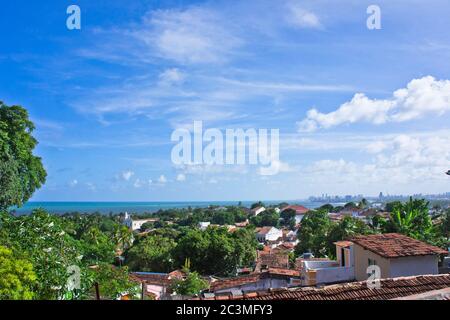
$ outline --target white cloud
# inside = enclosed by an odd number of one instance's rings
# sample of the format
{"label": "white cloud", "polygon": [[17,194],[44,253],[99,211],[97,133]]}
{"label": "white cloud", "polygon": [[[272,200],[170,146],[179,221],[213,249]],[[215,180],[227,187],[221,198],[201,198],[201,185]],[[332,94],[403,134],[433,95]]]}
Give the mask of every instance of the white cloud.
{"label": "white cloud", "polygon": [[144,181],[143,181],[138,178],[139,179],[136,179],[133,186],[136,188],[140,188],[144,186],[145,185]]}
{"label": "white cloud", "polygon": [[123,180],[128,181],[129,181],[134,174],[134,172],[132,171],[125,171],[123,172],[122,172],[121,176]]}
{"label": "white cloud", "polygon": [[176,180],[180,182],[182,182],[186,180],[186,176],[183,174],[178,174]]}
{"label": "white cloud", "polygon": [[304,132],[311,132],[321,128],[328,128],[347,123],[366,122],[376,124],[382,124],[388,122],[399,122],[417,119],[430,114],[441,115],[450,110],[450,80],[437,80],[431,76],[427,76],[419,79],[415,79],[408,83],[407,87],[394,92],[392,98],[379,100],[367,98],[363,93],[357,93],[352,100],[343,104],[335,111],[328,113],[321,113],[315,109],[308,110],[307,118],[298,123],[299,131]]}
{"label": "white cloud", "polygon": [[71,181],[70,180],[69,185],[70,187],[74,187],[78,185],[78,180],[75,179]]}
{"label": "white cloud", "polygon": [[178,84],[182,83],[185,79],[185,74],[180,71],[180,70],[176,68],[172,68],[166,70],[159,75],[159,83],[162,85],[167,85]]}
{"label": "white cloud", "polygon": [[208,183],[211,184],[218,184],[218,180],[214,178],[212,178],[208,180]]}
{"label": "white cloud", "polygon": [[376,149],[377,154],[366,163],[337,159],[326,159],[315,162],[301,171],[302,177],[316,184],[328,184],[371,185],[382,187],[395,186],[399,184],[412,185],[429,183],[437,187],[448,185],[448,178],[444,173],[448,168],[450,161],[450,136],[444,133],[436,136],[428,135],[421,136],[403,135],[387,138],[374,143],[376,145],[371,152]]}
{"label": "white cloud", "polygon": [[379,153],[386,149],[387,147],[386,143],[382,141],[374,141],[366,146],[366,148],[367,152],[375,154]]}
{"label": "white cloud", "polygon": [[97,190],[96,185],[90,182],[87,182],[86,185],[87,189],[93,192],[95,192]]}
{"label": "white cloud", "polygon": [[163,175],[161,175],[158,179],[158,183],[163,184],[167,183],[167,178]]}
{"label": "white cloud", "polygon": [[321,28],[322,26],[319,18],[316,14],[301,7],[297,4],[292,3],[288,5],[288,11],[287,22],[296,27],[303,28]]}
{"label": "white cloud", "polygon": [[180,63],[195,63],[195,64],[223,62],[232,51],[235,48],[241,44],[241,40],[230,33],[229,29],[224,27],[224,24],[217,12],[206,9],[193,7],[186,10],[162,10],[152,11],[144,20],[144,30],[135,30],[134,36],[150,46],[155,46],[161,57],[170,59]]}

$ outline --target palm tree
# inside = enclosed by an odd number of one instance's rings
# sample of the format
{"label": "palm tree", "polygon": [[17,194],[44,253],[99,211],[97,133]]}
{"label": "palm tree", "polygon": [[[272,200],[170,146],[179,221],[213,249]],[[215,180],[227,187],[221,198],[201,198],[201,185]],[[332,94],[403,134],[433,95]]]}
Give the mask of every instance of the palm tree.
{"label": "palm tree", "polygon": [[390,226],[393,230],[388,230],[397,232],[419,239],[424,239],[428,237],[432,231],[432,222],[428,212],[428,202],[423,199],[420,200],[411,198],[407,203],[396,205],[391,213]]}
{"label": "palm tree", "polygon": [[119,225],[116,229],[114,233],[114,237],[119,249],[124,250],[128,248],[128,247],[132,245],[134,239],[132,231],[127,227],[123,225]]}

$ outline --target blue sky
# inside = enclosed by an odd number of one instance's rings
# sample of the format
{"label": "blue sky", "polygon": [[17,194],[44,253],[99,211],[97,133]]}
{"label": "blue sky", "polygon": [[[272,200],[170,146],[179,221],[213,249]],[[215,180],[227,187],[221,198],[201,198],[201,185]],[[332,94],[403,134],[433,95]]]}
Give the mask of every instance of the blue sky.
{"label": "blue sky", "polygon": [[[449,191],[449,179],[442,173],[450,168],[450,26],[448,1],[375,1],[381,9],[382,30],[368,30],[366,8],[374,1],[351,0],[345,1],[118,1],[18,1],[2,3],[0,14],[0,99],[9,104],[19,104],[27,108],[37,127],[35,133],[40,143],[36,151],[43,159],[48,175],[47,184],[35,194],[33,200],[62,201],[126,201],[299,199],[320,194],[437,193]],[[194,120],[202,120],[206,128],[280,128],[280,148],[281,172],[274,176],[261,176],[256,165],[233,166],[173,165],[170,156],[174,143],[169,139],[174,129],[191,127]],[[75,3],[81,8],[82,30],[68,30],[66,8]]]}

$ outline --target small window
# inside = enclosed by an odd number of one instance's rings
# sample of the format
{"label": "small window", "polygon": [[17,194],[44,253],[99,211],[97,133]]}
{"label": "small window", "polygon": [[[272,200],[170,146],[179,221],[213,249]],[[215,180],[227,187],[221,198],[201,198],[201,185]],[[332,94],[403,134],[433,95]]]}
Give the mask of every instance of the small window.
{"label": "small window", "polygon": [[376,260],[374,260],[369,258],[368,261],[368,266],[375,265],[376,265]]}

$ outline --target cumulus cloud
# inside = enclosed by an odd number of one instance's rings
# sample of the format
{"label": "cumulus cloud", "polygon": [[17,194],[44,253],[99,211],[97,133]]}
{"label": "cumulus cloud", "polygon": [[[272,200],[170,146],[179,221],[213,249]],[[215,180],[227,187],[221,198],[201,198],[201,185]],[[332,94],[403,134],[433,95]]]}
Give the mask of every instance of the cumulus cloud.
{"label": "cumulus cloud", "polygon": [[365,94],[357,93],[352,100],[343,104],[335,111],[328,113],[322,113],[315,109],[309,110],[306,118],[298,123],[299,132],[312,132],[320,128],[329,128],[347,123],[365,122],[375,124],[381,124],[389,122],[401,122],[421,118],[426,115],[432,114],[441,115],[450,110],[450,80],[436,80],[433,76],[428,76],[419,79],[415,79],[408,83],[407,87],[394,92],[392,98],[379,100],[368,98]]}
{"label": "cumulus cloud", "polygon": [[125,171],[123,172],[122,172],[121,176],[123,180],[128,181],[129,181],[134,174],[134,172],[132,171]]}
{"label": "cumulus cloud", "polygon": [[163,175],[161,175],[158,179],[158,183],[163,184],[167,183],[167,178]]}
{"label": "cumulus cloud", "polygon": [[72,187],[74,187],[78,185],[78,180],[74,179],[73,181],[72,179],[69,183],[69,186]]}
{"label": "cumulus cloud", "polygon": [[369,184],[386,185],[423,183],[440,181],[444,183],[448,180],[444,173],[448,168],[450,161],[450,137],[445,135],[428,136],[415,136],[402,134],[392,138],[387,138],[374,143],[367,151],[375,154],[371,161],[364,163],[350,161],[343,159],[326,159],[315,162],[303,170],[304,176],[308,176],[316,183],[329,183],[334,182],[354,184]]}
{"label": "cumulus cloud", "polygon": [[176,180],[180,182],[182,182],[186,180],[186,176],[183,174],[178,174]]}

